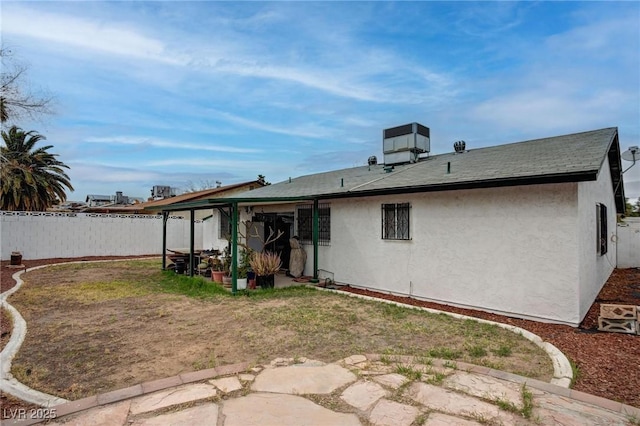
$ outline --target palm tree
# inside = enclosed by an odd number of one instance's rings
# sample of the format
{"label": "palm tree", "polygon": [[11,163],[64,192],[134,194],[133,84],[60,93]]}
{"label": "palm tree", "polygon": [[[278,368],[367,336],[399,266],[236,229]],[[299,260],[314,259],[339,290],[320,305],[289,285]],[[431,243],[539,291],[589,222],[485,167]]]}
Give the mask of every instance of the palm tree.
{"label": "palm tree", "polygon": [[59,155],[46,152],[53,146],[49,145],[34,150],[34,146],[45,137],[34,131],[25,132],[16,126],[12,126],[7,132],[1,132],[5,146],[0,146],[0,153],[2,164],[0,171],[0,193],[1,197],[0,210],[21,211],[43,211],[60,201],[66,201],[65,187],[73,191],[69,178],[62,168],[70,168],[55,158]]}

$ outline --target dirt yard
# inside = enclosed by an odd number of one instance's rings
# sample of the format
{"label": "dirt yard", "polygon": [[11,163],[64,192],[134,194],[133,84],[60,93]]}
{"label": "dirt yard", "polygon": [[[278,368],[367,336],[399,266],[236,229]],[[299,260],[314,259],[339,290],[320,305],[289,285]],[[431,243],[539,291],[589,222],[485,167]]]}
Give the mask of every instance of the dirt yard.
{"label": "dirt yard", "polygon": [[125,262],[98,264],[61,265],[29,272],[23,276],[25,284],[9,301],[27,320],[28,332],[24,344],[14,361],[12,372],[18,379],[31,387],[69,399],[75,399],[185,372],[238,362],[265,363],[277,357],[306,357],[331,362],[356,353],[393,353],[455,359],[494,367],[543,380],[549,380],[553,370],[548,356],[529,341],[500,328],[396,307],[308,289],[299,289],[262,296],[231,296],[191,297],[162,291],[164,283],[174,278],[160,270],[158,260],[143,262]]}
{"label": "dirt yard", "polygon": [[[34,304],[27,341],[19,356],[18,374],[23,374],[33,386],[51,381],[50,392],[71,398],[88,393],[84,380],[96,378],[98,387],[106,389],[128,385],[159,373],[161,378],[182,371],[187,371],[244,360],[269,360],[276,356],[306,356],[333,361],[341,356],[331,350],[334,330],[325,321],[324,314],[314,318],[306,308],[293,313],[281,310],[295,298],[259,301],[264,309],[277,312],[284,324],[291,320],[309,325],[309,329],[281,328],[272,337],[252,326],[266,322],[255,299],[238,300],[233,309],[224,308],[219,302],[169,294],[157,294],[151,297],[140,288],[137,297],[117,299],[113,294],[92,300],[87,297],[76,308],[69,304],[79,295],[71,292],[66,299],[54,303],[46,289],[51,285],[64,286],[63,282],[42,270],[43,275],[36,279],[35,272],[30,274],[29,285],[42,290],[30,295]],[[640,350],[640,337],[614,333],[595,333],[599,303],[640,304],[640,269],[623,269],[614,272],[579,328],[539,323],[368,292],[371,295],[512,324],[536,333],[562,350],[577,367],[578,376],[573,388],[640,407],[640,365],[637,361]],[[369,327],[369,337],[357,341],[352,348],[356,352],[384,351],[386,342],[376,329]],[[504,364],[506,358],[494,356],[500,349],[500,343],[483,343],[489,356],[469,360],[472,348],[466,346],[459,355],[476,364]],[[416,348],[412,338],[396,347],[398,352],[441,349],[445,346]],[[356,330],[361,316],[345,316],[343,311],[339,317],[346,328]],[[329,337],[329,341],[309,342],[303,336],[313,329]],[[14,284],[2,263],[2,291]],[[146,365],[144,360],[150,360],[173,369],[169,371]],[[293,341],[304,344],[305,352],[313,349],[312,353],[296,353]],[[377,314],[388,319],[402,314],[389,311]],[[3,342],[7,340],[7,321],[2,319]],[[68,379],[53,383],[51,372],[56,376],[68,375]],[[107,272],[98,272],[104,279],[116,279]],[[44,260],[28,263],[28,267],[53,261]],[[74,335],[68,346],[63,343],[67,334]],[[105,340],[97,347],[87,342]],[[514,365],[512,371],[519,372],[522,366]],[[23,311],[16,300],[10,302]],[[351,300],[346,312],[352,312]],[[337,313],[344,309],[333,306]],[[3,407],[8,400],[3,396]],[[64,282],[71,284],[67,276]],[[28,303],[28,297],[21,302]]]}

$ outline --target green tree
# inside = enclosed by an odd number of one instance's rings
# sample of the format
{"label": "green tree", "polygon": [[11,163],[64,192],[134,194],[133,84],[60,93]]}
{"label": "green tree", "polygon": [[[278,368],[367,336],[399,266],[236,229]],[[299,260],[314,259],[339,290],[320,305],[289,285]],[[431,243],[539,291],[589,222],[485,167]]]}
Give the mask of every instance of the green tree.
{"label": "green tree", "polygon": [[640,197],[635,204],[631,202],[629,198],[625,198],[625,216],[630,217],[639,217],[640,215]]}
{"label": "green tree", "polygon": [[69,167],[55,158],[59,155],[47,152],[52,146],[50,145],[38,148],[34,148],[38,142],[46,138],[34,131],[25,132],[16,126],[12,126],[8,131],[1,131],[4,146],[0,147],[2,166],[0,170],[0,209],[14,211],[44,211],[53,205],[66,200],[65,187],[73,191],[69,178],[64,169]]}

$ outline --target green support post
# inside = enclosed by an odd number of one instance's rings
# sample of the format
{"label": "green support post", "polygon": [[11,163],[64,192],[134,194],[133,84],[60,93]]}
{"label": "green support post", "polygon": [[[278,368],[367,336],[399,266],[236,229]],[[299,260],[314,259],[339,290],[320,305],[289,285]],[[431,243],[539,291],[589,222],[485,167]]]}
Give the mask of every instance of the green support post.
{"label": "green support post", "polygon": [[163,211],[162,214],[163,225],[162,242],[162,271],[166,270],[166,259],[167,239],[167,231],[166,229],[168,217],[169,213],[167,211]]}
{"label": "green support post", "polygon": [[319,204],[318,199],[314,199],[313,210],[313,234],[312,236],[314,249],[313,278],[309,281],[312,283],[319,283],[318,274],[318,251],[319,229]]}
{"label": "green support post", "polygon": [[232,263],[231,267],[232,277],[232,294],[236,295],[237,291],[237,250],[238,228],[238,203],[234,202],[232,205],[231,223],[232,231],[231,251],[232,255]]}
{"label": "green support post", "polygon": [[194,276],[194,252],[195,230],[195,213],[194,209],[190,209],[190,243],[189,266],[189,276],[192,277]]}

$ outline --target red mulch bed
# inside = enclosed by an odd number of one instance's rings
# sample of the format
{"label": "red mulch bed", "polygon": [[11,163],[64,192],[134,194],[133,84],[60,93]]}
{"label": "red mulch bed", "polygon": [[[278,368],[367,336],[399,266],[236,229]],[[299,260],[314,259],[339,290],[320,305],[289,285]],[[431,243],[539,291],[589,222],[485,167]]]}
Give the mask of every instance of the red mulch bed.
{"label": "red mulch bed", "polygon": [[[346,291],[400,302],[408,304],[442,310],[514,325],[533,332],[554,345],[567,355],[580,371],[573,387],[574,389],[617,401],[640,408],[640,336],[615,333],[596,332],[600,303],[610,303],[640,305],[640,268],[615,269],[579,328],[512,318],[490,313],[427,302],[414,299],[347,287],[341,288]],[[69,259],[58,259],[24,260],[23,263],[27,268],[44,264],[83,260],[103,260],[124,258],[112,256],[113,257],[89,257]],[[0,289],[4,292],[15,284],[11,277],[15,271],[7,269],[8,261],[2,261]],[[28,406],[16,400],[10,401],[1,395],[2,408],[23,408]],[[2,321],[2,332],[6,333],[6,322]]]}

